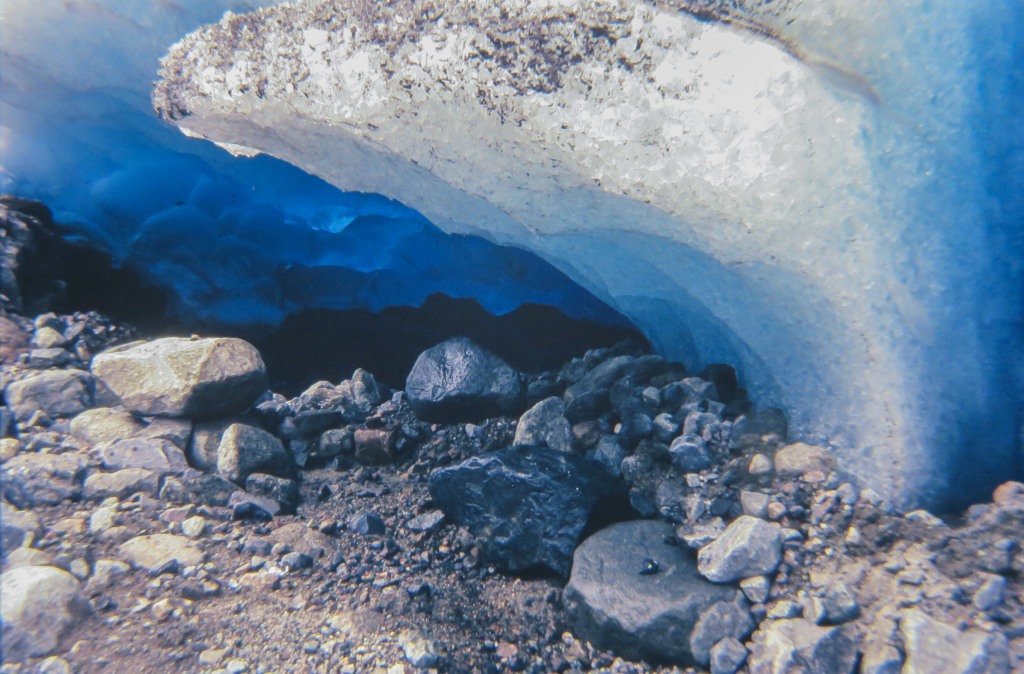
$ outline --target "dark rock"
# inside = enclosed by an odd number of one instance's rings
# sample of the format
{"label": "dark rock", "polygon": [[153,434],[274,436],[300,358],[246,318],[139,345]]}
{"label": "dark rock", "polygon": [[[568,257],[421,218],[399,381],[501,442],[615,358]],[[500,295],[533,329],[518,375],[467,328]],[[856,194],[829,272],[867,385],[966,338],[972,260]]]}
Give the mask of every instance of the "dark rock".
{"label": "dark rock", "polygon": [[730,638],[742,641],[755,630],[756,625],[750,613],[746,600],[740,593],[730,601],[723,601],[715,603],[703,611],[693,630],[690,640],[691,651],[696,662],[705,667],[710,665],[712,647],[723,639]]}
{"label": "dark rock", "polygon": [[28,421],[37,411],[41,411],[52,419],[73,417],[94,405],[95,377],[88,373],[78,370],[53,370],[39,373],[7,385],[4,391],[4,396],[7,404],[18,421]]}
{"label": "dark rock", "polygon": [[299,570],[312,567],[314,559],[309,555],[301,552],[290,552],[281,557],[281,562],[282,566],[291,571]]}
{"label": "dark rock", "polygon": [[408,521],[406,525],[411,531],[422,533],[429,533],[434,531],[439,528],[443,524],[445,517],[444,513],[439,510],[431,510],[415,517]]}
{"label": "dark rock", "polygon": [[[232,516],[234,520],[265,522],[273,519],[273,514],[269,511],[275,509],[272,507],[269,509],[252,498],[241,497],[240,499],[232,498],[236,501],[232,505]],[[266,499],[260,502],[266,504]]]}
{"label": "dark rock", "polygon": [[473,421],[484,417],[512,413],[519,410],[523,399],[521,381],[518,372],[497,356],[463,337],[455,337],[421,353],[407,378],[405,389],[411,408],[422,418],[435,421]]}
{"label": "dark rock", "polygon": [[566,419],[574,424],[597,419],[610,409],[607,389],[585,390],[566,402],[565,415]]}
{"label": "dark rock", "polygon": [[669,448],[673,464],[685,472],[699,472],[708,468],[712,465],[712,458],[705,441],[699,435],[681,435],[673,441]]}
{"label": "dark rock", "polygon": [[179,476],[171,476],[166,478],[160,492],[160,498],[170,502],[182,505],[189,504],[202,504],[210,506],[223,507],[228,505],[232,494],[240,491],[238,486],[218,475],[207,474],[194,470],[188,470]]}
{"label": "dark rock", "polygon": [[341,410],[322,409],[320,410],[303,410],[291,418],[299,433],[309,436],[316,435],[328,429],[337,427],[343,423],[345,416]]}
{"label": "dark rock", "polygon": [[357,429],[354,434],[354,457],[356,461],[364,465],[381,465],[389,463],[394,459],[398,435],[394,430],[382,429]]}
{"label": "dark rock", "polygon": [[[702,612],[717,602],[734,600],[736,593],[734,589],[712,584],[700,577],[690,554],[683,548],[664,544],[665,537],[673,535],[671,526],[657,521],[636,521],[615,524],[600,531],[583,542],[575,552],[571,578],[564,592],[564,600],[570,621],[578,635],[625,658],[683,665],[695,664],[690,646],[692,633]],[[647,558],[658,562],[658,574],[642,575],[637,572]]]}
{"label": "dark rock", "polygon": [[605,435],[600,440],[591,455],[595,463],[603,467],[608,474],[613,477],[620,477],[622,474],[621,465],[627,454],[620,444],[617,436],[613,435]]}
{"label": "dark rock", "polygon": [[267,389],[266,370],[260,355],[251,344],[236,338],[189,339],[185,338],[163,338],[147,342],[138,342],[113,349],[98,355],[92,360],[92,372],[110,388],[130,411],[148,415],[181,416],[194,419],[210,419],[243,412]]}
{"label": "dark rock", "polygon": [[349,529],[355,533],[363,535],[368,535],[381,536],[386,534],[387,530],[386,524],[381,517],[371,512],[361,512],[352,516],[348,522]]}
{"label": "dark rock", "polygon": [[566,576],[571,568],[572,554],[594,505],[609,492],[598,468],[578,456],[544,447],[521,446],[475,457],[451,467],[435,471],[430,477],[429,488],[434,501],[452,521],[467,528],[477,538],[487,559],[508,570],[518,572],[541,568]]}
{"label": "dark rock", "polygon": [[296,481],[260,473],[253,473],[245,479],[245,491],[251,494],[274,500],[280,505],[281,513],[286,514],[294,513],[299,503],[300,497],[299,485]]}

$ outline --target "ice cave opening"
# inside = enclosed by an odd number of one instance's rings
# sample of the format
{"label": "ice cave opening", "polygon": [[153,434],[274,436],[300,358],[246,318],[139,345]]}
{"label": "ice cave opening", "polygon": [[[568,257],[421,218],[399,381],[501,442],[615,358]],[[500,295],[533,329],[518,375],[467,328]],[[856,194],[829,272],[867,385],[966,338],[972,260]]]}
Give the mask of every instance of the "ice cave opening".
{"label": "ice cave opening", "polygon": [[[482,327],[524,352],[558,354],[572,342],[542,323],[592,336],[604,325],[609,339],[637,327],[657,351],[696,370],[712,362],[734,363],[754,400],[786,409],[793,436],[827,446],[853,480],[868,480],[901,507],[968,503],[1021,470],[1024,213],[1024,8],[1014,3],[907,2],[729,3],[769,28],[760,35],[675,10],[688,2],[527,2],[521,22],[504,26],[493,2],[454,3],[444,22],[336,12],[337,3],[278,4],[243,0],[161,3],[6,1],[0,9],[0,177],[3,192],[46,202],[69,241],[89,243],[82,269],[111,260],[106,276],[87,272],[112,308],[177,316],[204,330],[248,331],[257,326],[325,347],[365,326],[368,315],[431,339],[439,322]],[[481,16],[505,32],[498,42],[475,30]],[[547,69],[549,50],[573,54]],[[377,32],[356,30],[343,22],[371,21]],[[361,338],[384,349],[376,327]],[[778,24],[784,39],[764,39]],[[403,307],[425,308],[414,320]]]}

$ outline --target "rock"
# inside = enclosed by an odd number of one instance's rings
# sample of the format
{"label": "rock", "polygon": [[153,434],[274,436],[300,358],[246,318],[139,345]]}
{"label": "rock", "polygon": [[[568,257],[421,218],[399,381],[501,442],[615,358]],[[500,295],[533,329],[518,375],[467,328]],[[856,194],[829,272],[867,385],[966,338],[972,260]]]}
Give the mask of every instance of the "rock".
{"label": "rock", "polygon": [[740,581],[740,587],[745,596],[753,603],[764,603],[769,597],[771,587],[771,583],[769,578],[765,576],[754,576]]}
{"label": "rock", "polygon": [[972,600],[972,604],[978,609],[984,611],[988,611],[1002,604],[1004,600],[1007,585],[1007,581],[1005,577],[993,574],[983,574],[985,578],[982,584],[974,594]]}
{"label": "rock", "polygon": [[178,416],[196,419],[207,419],[239,413],[247,409],[267,387],[265,367],[259,354],[253,346],[242,340],[234,338],[189,339],[183,338],[162,338],[153,341],[129,344],[102,353],[93,358],[92,372],[107,385],[129,410],[146,415]]}
{"label": "rock", "polygon": [[858,653],[857,641],[852,633],[841,627],[819,627],[801,618],[770,620],[755,637],[748,662],[749,674],[854,674]]}
{"label": "rock", "polygon": [[233,519],[238,520],[268,521],[282,512],[281,504],[275,499],[257,494],[253,494],[242,491],[232,492],[228,501],[228,506],[232,508]]}
{"label": "rock", "polygon": [[394,430],[382,429],[360,429],[355,430],[353,438],[354,448],[354,457],[357,462],[366,465],[381,465],[389,463],[394,459],[398,434]]}
{"label": "rock", "polygon": [[4,399],[18,421],[26,422],[35,414],[40,411],[52,419],[72,417],[93,406],[96,387],[95,379],[91,374],[78,370],[69,370],[48,370],[9,384],[4,388]]}
{"label": "rock", "polygon": [[740,503],[743,510],[744,514],[761,519],[767,519],[770,497],[764,493],[744,490],[740,494]]}
{"label": "rock", "polygon": [[602,466],[609,475],[616,478],[622,475],[621,465],[627,454],[620,444],[616,435],[606,435],[601,437],[593,451],[590,455],[597,464]]}
{"label": "rock", "polygon": [[463,337],[455,337],[421,353],[407,378],[405,389],[411,408],[422,418],[437,421],[473,421],[484,417],[515,412],[522,403],[522,387],[518,372],[500,358]]}
{"label": "rock", "polygon": [[136,493],[146,493],[156,497],[160,487],[158,473],[142,468],[128,468],[109,473],[95,473],[86,478],[82,491],[83,497],[90,500],[101,500],[112,497],[124,499]]}
{"label": "rock", "polygon": [[379,515],[371,512],[361,512],[355,514],[349,519],[348,524],[349,529],[355,533],[363,535],[370,535],[381,536],[387,534],[387,528],[385,523]]}
{"label": "rock", "polygon": [[74,670],[70,664],[62,658],[51,656],[40,663],[36,674],[74,674]]}
{"label": "rock", "polygon": [[804,443],[795,443],[778,449],[775,453],[774,460],[775,471],[781,477],[798,477],[812,471],[820,471],[827,474],[831,470],[832,464],[832,456],[826,449],[817,446]]}
{"label": "rock", "polygon": [[717,643],[710,651],[710,668],[711,674],[735,674],[747,659],[747,649],[739,640],[732,638],[725,638]]}
{"label": "rock", "polygon": [[274,500],[279,504],[281,514],[291,514],[295,512],[300,500],[299,484],[293,480],[260,473],[254,473],[245,478],[245,491],[251,494]]}
{"label": "rock", "polygon": [[337,457],[349,464],[354,457],[355,446],[354,437],[354,431],[349,428],[343,429],[333,429],[325,431],[320,435],[316,449],[315,457],[327,460]]}
{"label": "rock", "polygon": [[453,466],[435,471],[429,478],[430,492],[435,502],[454,523],[467,527],[479,540],[486,557],[497,565],[514,572],[545,568],[564,576],[570,571],[573,552],[593,507],[607,492],[596,469],[579,456],[545,447],[521,446],[474,457]]}
{"label": "rock", "polygon": [[431,533],[441,527],[444,521],[445,517],[444,513],[439,510],[431,510],[413,518],[406,523],[406,527],[412,531],[419,533]]}
{"label": "rock", "polygon": [[281,565],[290,571],[295,571],[312,567],[314,559],[309,555],[301,552],[290,552],[285,554],[281,558]]}
{"label": "rock", "polygon": [[[569,621],[578,635],[625,658],[646,659],[652,662],[685,665],[695,664],[689,642],[702,611],[719,601],[732,601],[737,594],[734,589],[712,584],[700,577],[690,556],[681,547],[665,544],[665,538],[673,533],[670,525],[655,521],[633,521],[611,525],[585,540],[575,552],[571,577],[563,595]],[[657,561],[657,573],[646,575],[640,573],[646,560]]]}
{"label": "rock", "polygon": [[181,523],[181,530],[183,535],[190,539],[194,540],[199,538],[205,533],[207,526],[206,519],[201,516],[194,516],[186,519]]}
{"label": "rock", "polygon": [[137,417],[122,409],[106,407],[87,410],[76,416],[71,423],[71,434],[94,445],[122,439],[167,439],[179,448],[185,450],[192,430],[192,423],[188,420],[157,417],[153,418]]}
{"label": "rock", "polygon": [[788,429],[787,419],[782,411],[776,408],[769,408],[764,410],[745,415],[738,418],[734,422],[730,439],[730,447],[735,449],[759,444],[763,436],[770,435],[775,435],[782,439],[786,438]]}
{"label": "rock", "polygon": [[735,369],[732,365],[716,363],[710,364],[699,374],[699,377],[713,384],[718,394],[717,400],[723,403],[728,403],[732,401],[736,395],[738,390],[738,381]]}
{"label": "rock", "polygon": [[986,632],[976,629],[962,632],[953,627],[933,619],[916,608],[902,611],[900,618],[900,633],[903,639],[906,656],[902,674],[1010,674],[1009,644],[1005,635],[999,632]]}
{"label": "rock", "polygon": [[236,423],[228,427],[223,434],[217,450],[217,471],[221,476],[240,485],[252,472],[264,472],[288,476],[295,472],[290,456],[278,438],[256,427],[244,424]]}
{"label": "rock", "polygon": [[192,436],[188,444],[187,455],[190,465],[202,471],[213,472],[217,471],[217,455],[219,446],[225,431],[235,423],[246,423],[239,417],[227,417],[229,418],[194,423]]}
{"label": "rock", "polygon": [[49,326],[43,326],[35,330],[31,342],[32,345],[38,349],[43,349],[62,348],[68,341],[61,332]]}
{"label": "rock", "polygon": [[565,417],[565,405],[560,397],[549,397],[537,403],[523,414],[518,421],[513,445],[529,445],[546,446],[556,450],[568,452],[572,450],[572,429]]}
{"label": "rock", "polygon": [[772,460],[763,454],[758,453],[752,457],[748,467],[748,471],[751,475],[756,476],[764,475],[770,473],[773,469]]}
{"label": "rock", "polygon": [[4,502],[0,502],[0,544],[3,556],[24,545],[31,545],[39,536],[42,530],[38,515],[28,510],[20,510]]}
{"label": "rock", "polygon": [[680,526],[676,533],[679,538],[691,549],[698,550],[712,542],[722,535],[726,528],[724,521],[719,517],[715,517],[708,521]]}
{"label": "rock", "polygon": [[3,463],[15,457],[24,447],[23,443],[18,439],[5,437],[0,439],[0,463]]}
{"label": "rock", "polygon": [[2,630],[3,658],[5,662],[48,655],[57,649],[63,637],[74,623],[88,615],[89,609],[80,594],[80,584],[72,575],[58,568],[47,566],[28,566],[22,568],[5,571],[0,582],[0,601],[2,605]]}
{"label": "rock", "polygon": [[897,649],[887,644],[869,644],[865,646],[860,668],[860,674],[900,674],[903,666],[903,657]]}
{"label": "rock", "polygon": [[294,552],[304,553],[315,559],[328,558],[338,550],[338,542],[325,534],[311,529],[307,526],[299,522],[294,522],[280,527],[270,533],[270,537],[273,542],[286,545]]}
{"label": "rock", "polygon": [[419,632],[414,630],[404,630],[398,634],[398,642],[408,662],[414,667],[422,669],[435,667],[438,663],[438,657],[436,651],[436,645],[433,641],[426,638]]}
{"label": "rock", "polygon": [[723,534],[714,541],[700,549],[698,556],[698,567],[702,575],[715,582],[727,583],[749,577],[769,574],[775,571],[782,559],[781,547],[782,541],[781,529],[777,526],[760,519],[744,515],[738,518],[728,526]]}
{"label": "rock", "polygon": [[827,625],[839,625],[855,619],[860,613],[860,607],[855,593],[845,583],[839,582],[828,586],[822,596],[813,600],[813,619],[816,624]]}
{"label": "rock", "polygon": [[347,422],[360,422],[372,413],[373,409],[381,400],[380,389],[373,375],[365,370],[360,368],[355,370],[351,379],[340,382],[336,389],[342,400],[342,406]]}
{"label": "rock", "polygon": [[20,547],[12,552],[7,557],[5,561],[4,568],[4,572],[17,568],[32,566],[52,566],[54,561],[54,554],[29,547]]}
{"label": "rock", "polygon": [[193,470],[189,470],[178,476],[170,476],[166,477],[160,491],[160,498],[166,501],[183,505],[188,504],[203,504],[211,506],[227,506],[232,495],[240,490],[238,486],[218,475],[210,475]]}
{"label": "rock", "polygon": [[706,442],[700,436],[692,435],[683,435],[675,439],[670,446],[669,451],[674,465],[685,472],[698,472],[709,468],[712,464],[712,459],[708,451]]}
{"label": "rock", "polygon": [[130,439],[107,441],[95,446],[93,450],[107,470],[116,470],[126,468],[141,468],[160,473],[185,471],[188,467],[183,451],[169,440],[163,439],[135,439]]}
{"label": "rock", "polygon": [[196,545],[186,537],[170,534],[153,534],[137,536],[121,544],[118,549],[121,555],[134,566],[144,570],[154,576],[166,572],[177,572],[180,568],[199,565],[204,561],[204,554]]}
{"label": "rock", "polygon": [[76,500],[82,493],[81,482],[88,465],[87,458],[77,454],[40,454],[22,453],[3,464],[0,470],[0,482],[5,500],[22,509],[44,505],[56,505],[66,501]]}
{"label": "rock", "polygon": [[737,640],[743,640],[753,632],[757,626],[752,617],[744,597],[738,593],[732,600],[716,602],[702,611],[690,637],[690,647],[693,658],[700,666],[709,667],[711,660],[711,651],[714,645],[723,639],[730,638]]}

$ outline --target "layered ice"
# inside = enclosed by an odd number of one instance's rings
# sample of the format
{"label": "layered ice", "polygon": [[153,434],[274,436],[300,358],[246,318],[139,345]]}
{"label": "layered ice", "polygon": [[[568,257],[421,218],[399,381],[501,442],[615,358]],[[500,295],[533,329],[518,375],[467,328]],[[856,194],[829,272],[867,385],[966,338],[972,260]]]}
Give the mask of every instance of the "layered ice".
{"label": "layered ice", "polygon": [[177,319],[214,328],[278,324],[287,314],[308,309],[380,309],[391,306],[419,306],[432,293],[475,299],[491,313],[504,314],[525,303],[551,305],[571,316],[617,325],[629,323],[557,270],[525,250],[499,247],[481,237],[446,235],[417,212],[380,195],[344,192],[286,163],[268,156],[234,157],[204,140],[190,139],[153,115],[149,96],[161,56],[176,39],[229,11],[253,11],[257,3],[249,0],[181,2],[6,0],[0,6],[0,178],[3,192],[41,200],[51,207],[69,238],[82,239],[108,252],[115,264],[135,268],[150,282],[169,289]]}
{"label": "layered ice", "polygon": [[256,150],[279,157],[344,189],[385,194],[413,207],[447,232],[480,235],[535,251],[633,320],[664,354],[696,367],[711,361],[735,362],[754,399],[785,407],[795,436],[834,447],[846,472],[905,506],[968,498],[1019,469],[1022,221],[1024,6],[999,0],[732,1],[694,0],[445,0],[369,3],[307,1],[223,20],[195,32],[170,50],[153,97],[160,115],[239,154]]}

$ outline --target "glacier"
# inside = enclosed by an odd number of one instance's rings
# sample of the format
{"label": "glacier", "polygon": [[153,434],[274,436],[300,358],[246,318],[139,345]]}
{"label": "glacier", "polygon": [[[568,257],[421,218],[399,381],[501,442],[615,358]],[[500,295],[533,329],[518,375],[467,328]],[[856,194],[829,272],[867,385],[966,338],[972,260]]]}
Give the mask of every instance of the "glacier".
{"label": "glacier", "polygon": [[[2,144],[4,188],[49,200],[86,237],[120,251],[146,221],[153,245],[123,249],[173,282],[193,309],[243,317],[280,310],[282,287],[319,288],[315,302],[332,302],[352,271],[287,284],[255,273],[279,255],[301,260],[335,222],[358,218],[401,220],[403,232],[429,227],[534,252],[642,329],[660,353],[698,369],[709,362],[733,362],[755,401],[786,409],[792,436],[832,447],[845,473],[904,507],[965,503],[1021,469],[1022,266],[1024,242],[1024,6],[1003,0],[781,0],[501,0],[303,1],[255,10],[251,2],[8,1],[3,6]],[[196,249],[223,250],[236,264],[213,296],[196,272],[217,256],[194,258]],[[333,200],[325,185],[288,171],[259,153],[285,161],[363,200]],[[509,261],[453,255],[446,264],[467,275]],[[152,120],[144,93],[165,50],[151,104],[182,133]],[[231,209],[228,204],[253,194],[274,194],[273,208]],[[170,167],[194,177],[185,199],[165,178]],[[134,193],[157,212],[133,212],[114,196]],[[584,316],[583,296],[565,289],[560,306]],[[358,251],[333,269],[358,269]],[[492,296],[483,280],[471,292]],[[294,198],[308,188],[317,199]],[[253,218],[242,228],[239,209]]]}
{"label": "glacier", "polygon": [[288,164],[268,156],[234,157],[205,141],[187,138],[152,114],[150,91],[162,56],[170,44],[201,25],[219,19],[225,11],[244,12],[258,8],[252,0],[183,3],[112,0],[74,2],[6,0],[0,8],[0,174],[1,191],[46,202],[68,239],[82,241],[105,252],[115,265],[139,271],[147,282],[168,290],[175,321],[211,330],[269,329],[302,310],[378,310],[396,306],[418,307],[432,294],[475,299],[492,314],[505,314],[524,304],[552,305],[570,317],[590,319],[618,327],[630,326],[624,318],[535,255],[518,248],[498,247],[483,237],[447,235],[416,211],[378,194],[344,192]]}

